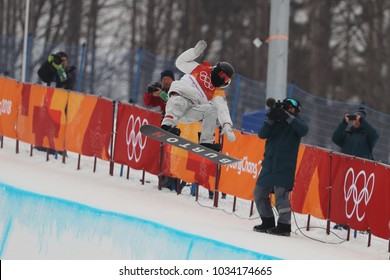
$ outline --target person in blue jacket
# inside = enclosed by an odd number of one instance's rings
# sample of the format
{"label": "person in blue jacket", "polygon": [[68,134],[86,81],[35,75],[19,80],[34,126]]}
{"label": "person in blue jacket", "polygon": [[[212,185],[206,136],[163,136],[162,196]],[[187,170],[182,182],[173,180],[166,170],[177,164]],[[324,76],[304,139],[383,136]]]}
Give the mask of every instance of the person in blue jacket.
{"label": "person in blue jacket", "polygon": [[[276,102],[271,108],[267,114],[264,122],[258,133],[259,138],[266,139],[264,158],[262,163],[262,167],[254,192],[254,200],[262,222],[262,224],[254,226],[254,231],[283,236],[290,236],[291,228],[291,209],[289,195],[293,188],[294,184],[296,165],[301,138],[308,133],[308,126],[298,115],[301,110],[301,105],[298,100],[291,98],[287,98],[280,102]],[[275,194],[276,209],[278,213],[277,226],[275,223],[274,213],[271,205],[270,196],[271,192]]]}

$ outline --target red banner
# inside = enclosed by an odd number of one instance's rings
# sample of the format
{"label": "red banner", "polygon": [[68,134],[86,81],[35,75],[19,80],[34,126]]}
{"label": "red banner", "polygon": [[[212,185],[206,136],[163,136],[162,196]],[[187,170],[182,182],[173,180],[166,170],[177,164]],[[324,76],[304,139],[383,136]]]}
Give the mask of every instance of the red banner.
{"label": "red banner", "polygon": [[334,154],[332,157],[331,182],[331,192],[330,203],[331,207],[330,220],[337,223],[349,225],[352,229],[363,230],[371,229],[371,232],[375,235],[384,238],[390,238],[388,225],[390,218],[390,200],[389,179],[390,173],[389,168],[371,161],[355,158],[340,154]]}
{"label": "red banner", "polygon": [[160,113],[144,109],[133,105],[120,103],[119,102],[116,126],[116,133],[114,151],[114,162],[126,165],[138,170],[144,170],[152,174],[158,175],[160,148],[160,143],[152,139],[148,138],[140,133],[140,127],[144,124],[160,125],[162,117]]}

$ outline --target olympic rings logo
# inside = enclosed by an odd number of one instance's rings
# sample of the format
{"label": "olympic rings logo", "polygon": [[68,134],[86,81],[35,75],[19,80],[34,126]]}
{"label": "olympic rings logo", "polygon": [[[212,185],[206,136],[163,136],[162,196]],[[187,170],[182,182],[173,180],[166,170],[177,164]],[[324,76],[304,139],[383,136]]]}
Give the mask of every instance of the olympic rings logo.
{"label": "olympic rings logo", "polygon": [[[368,178],[364,170],[360,171],[355,178],[354,169],[351,167],[347,172],[345,177],[344,186],[344,198],[346,202],[345,209],[347,218],[351,218],[356,211],[356,217],[358,221],[362,221],[365,217],[365,213],[360,213],[359,208],[360,203],[363,201],[366,207],[371,198],[374,188],[375,179],[375,175],[372,173]],[[364,185],[359,194],[358,192],[358,183],[363,183]],[[351,199],[353,203],[352,209],[348,209],[348,203]]]}
{"label": "olympic rings logo", "polygon": [[211,81],[211,79],[207,73],[208,72],[202,71],[199,74],[199,78],[203,83],[204,87],[210,90],[214,90],[214,87]]}
{"label": "olympic rings logo", "polygon": [[131,160],[134,158],[136,162],[138,162],[142,156],[142,152],[146,145],[146,141],[147,141],[146,137],[142,135],[140,131],[140,127],[145,124],[148,124],[148,121],[145,119],[142,120],[142,124],[140,117],[136,117],[136,119],[135,120],[133,115],[132,114],[129,118],[127,125],[126,132],[126,137],[127,151],[128,159]]}

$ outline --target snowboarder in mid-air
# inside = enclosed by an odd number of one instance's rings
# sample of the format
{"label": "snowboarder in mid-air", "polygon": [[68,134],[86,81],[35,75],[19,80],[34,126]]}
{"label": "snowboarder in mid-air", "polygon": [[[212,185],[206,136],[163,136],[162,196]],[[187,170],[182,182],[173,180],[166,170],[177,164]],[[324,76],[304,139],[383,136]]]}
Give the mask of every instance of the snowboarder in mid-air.
{"label": "snowboarder in mid-air", "polygon": [[181,79],[172,83],[168,95],[168,100],[166,106],[166,114],[162,122],[161,128],[175,134],[180,135],[180,130],[175,126],[179,121],[185,123],[202,121],[202,129],[199,142],[202,145],[217,151],[221,151],[221,144],[214,144],[214,133],[219,124],[222,128],[222,134],[226,134],[227,138],[231,142],[235,141],[235,135],[232,129],[233,124],[230,115],[226,100],[226,95],[223,89],[229,85],[235,69],[227,62],[220,62],[213,67],[207,60],[201,64],[193,61],[201,55],[207,46],[206,42],[202,40],[197,43],[195,47],[188,49],[179,56],[176,61],[176,67],[180,70],[185,73]]}

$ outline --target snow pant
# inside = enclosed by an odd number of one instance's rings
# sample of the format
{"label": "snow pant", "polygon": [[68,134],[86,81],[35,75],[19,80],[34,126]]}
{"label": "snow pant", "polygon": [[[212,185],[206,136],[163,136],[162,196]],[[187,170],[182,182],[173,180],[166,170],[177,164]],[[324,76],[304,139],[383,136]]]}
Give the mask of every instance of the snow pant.
{"label": "snow pant", "polygon": [[171,94],[166,105],[166,113],[161,125],[176,126],[179,121],[183,123],[190,123],[195,122],[202,121],[202,129],[200,137],[199,143],[214,143],[214,133],[217,126],[217,117],[218,117],[216,109],[215,109],[210,101],[204,104],[195,104],[194,102],[187,98],[176,94],[176,95]]}
{"label": "snow pant", "polygon": [[275,217],[272,209],[271,202],[269,195],[273,192],[275,195],[275,201],[276,207],[278,214],[278,223],[287,224],[291,224],[291,209],[289,197],[289,192],[286,188],[282,187],[268,187],[256,185],[254,192],[254,200],[260,217],[266,217],[264,218]]}

